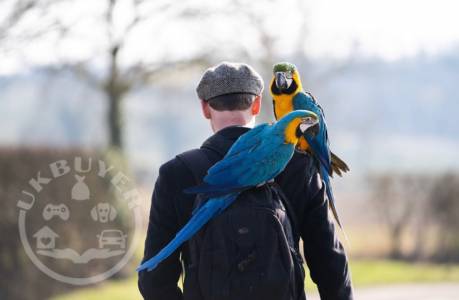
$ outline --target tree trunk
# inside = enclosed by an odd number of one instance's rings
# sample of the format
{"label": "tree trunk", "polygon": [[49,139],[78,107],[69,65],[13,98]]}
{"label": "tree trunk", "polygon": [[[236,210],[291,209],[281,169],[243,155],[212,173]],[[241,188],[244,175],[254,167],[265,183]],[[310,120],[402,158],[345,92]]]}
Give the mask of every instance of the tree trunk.
{"label": "tree trunk", "polygon": [[120,47],[118,45],[114,45],[110,52],[110,71],[108,79],[105,86],[105,91],[108,99],[108,112],[109,146],[117,148],[121,151],[123,148],[122,115],[121,105],[123,97],[126,91],[122,81],[119,78],[119,73],[117,61]]}
{"label": "tree trunk", "polygon": [[394,259],[398,259],[402,258],[401,247],[402,227],[403,226],[395,225],[391,230],[391,248],[390,257]]}
{"label": "tree trunk", "polygon": [[123,149],[122,127],[121,97],[115,93],[113,94],[109,94],[109,102],[108,115],[109,137],[109,146],[117,148],[120,150]]}

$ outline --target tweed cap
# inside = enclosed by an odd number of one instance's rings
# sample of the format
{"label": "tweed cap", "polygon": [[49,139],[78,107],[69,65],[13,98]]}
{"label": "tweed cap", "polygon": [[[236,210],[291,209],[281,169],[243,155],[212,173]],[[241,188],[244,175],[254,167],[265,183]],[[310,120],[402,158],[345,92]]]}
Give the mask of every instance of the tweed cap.
{"label": "tweed cap", "polygon": [[214,97],[227,94],[238,93],[247,93],[255,95],[260,95],[263,90],[264,85],[261,77],[253,68],[246,64],[240,63],[223,62],[215,66],[207,69],[203,75],[196,89],[199,99],[208,100]]}

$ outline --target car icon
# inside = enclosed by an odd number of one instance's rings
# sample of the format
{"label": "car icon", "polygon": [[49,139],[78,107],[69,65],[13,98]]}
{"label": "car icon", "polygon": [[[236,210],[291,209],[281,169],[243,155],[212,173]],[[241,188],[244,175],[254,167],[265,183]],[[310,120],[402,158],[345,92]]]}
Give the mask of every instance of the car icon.
{"label": "car icon", "polygon": [[103,230],[100,234],[96,235],[98,239],[99,244],[99,248],[103,248],[108,245],[116,245],[120,246],[121,250],[126,248],[126,241],[127,235],[122,232],[121,230],[116,230],[112,229],[110,230]]}

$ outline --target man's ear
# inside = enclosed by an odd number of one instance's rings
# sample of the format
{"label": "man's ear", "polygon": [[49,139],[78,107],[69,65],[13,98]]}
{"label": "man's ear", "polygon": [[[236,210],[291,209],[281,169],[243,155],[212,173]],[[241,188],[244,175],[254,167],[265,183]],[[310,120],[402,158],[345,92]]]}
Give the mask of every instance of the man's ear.
{"label": "man's ear", "polygon": [[201,100],[201,104],[203,116],[207,119],[210,119],[211,117],[209,106],[208,102]]}
{"label": "man's ear", "polygon": [[254,100],[252,106],[251,111],[254,116],[259,114],[260,113],[261,105],[262,96],[261,95],[257,95]]}

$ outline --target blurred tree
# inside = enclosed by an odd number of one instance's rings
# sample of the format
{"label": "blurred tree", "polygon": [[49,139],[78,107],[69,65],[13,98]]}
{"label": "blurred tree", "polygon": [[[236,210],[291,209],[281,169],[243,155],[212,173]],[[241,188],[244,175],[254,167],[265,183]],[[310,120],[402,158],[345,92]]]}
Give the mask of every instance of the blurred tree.
{"label": "blurred tree", "polygon": [[405,226],[408,218],[411,212],[410,205],[404,202],[396,187],[397,183],[396,179],[392,175],[384,174],[386,175],[372,176],[370,180],[372,187],[372,200],[380,217],[384,224],[388,228],[391,244],[391,250],[390,254],[391,258],[401,258],[401,238],[402,230]]}
{"label": "blurred tree", "polygon": [[[205,60],[205,55],[184,60],[166,60],[156,64],[137,63],[130,66],[123,70],[119,64],[120,53],[129,39],[130,33],[148,19],[159,13],[166,13],[166,11],[173,8],[177,9],[177,5],[168,1],[162,3],[156,7],[152,13],[146,14],[142,14],[142,5],[148,1],[142,0],[135,0],[132,2],[134,14],[130,22],[128,22],[121,34],[115,36],[116,24],[114,14],[120,0],[109,0],[105,18],[105,22],[109,42],[108,51],[109,63],[108,72],[105,78],[99,81],[90,76],[85,75],[95,82],[107,96],[109,104],[108,112],[109,140],[110,145],[121,149],[123,145],[122,130],[122,116],[121,109],[122,101],[127,93],[135,87],[147,83],[154,76],[161,72],[168,71],[172,68],[182,67],[201,62]],[[185,9],[174,13],[174,17],[185,16],[190,12]]]}
{"label": "blurred tree", "polygon": [[372,195],[371,199],[381,220],[388,230],[391,244],[389,256],[396,259],[403,258],[402,247],[402,237],[404,233],[409,227],[415,216],[421,216],[424,212],[426,195],[429,191],[428,178],[420,174],[409,174],[383,173],[369,176]]}
{"label": "blurred tree", "polygon": [[[62,30],[64,28],[61,20],[54,18],[51,20],[43,22],[35,22],[44,18],[49,14],[49,10],[60,1],[54,0],[2,0],[0,3],[0,51],[7,53],[13,51],[22,56],[24,51],[27,46],[48,34],[49,32]],[[62,0],[59,2],[64,2],[69,0]]]}
{"label": "blurred tree", "polygon": [[8,36],[9,32],[14,29],[15,25],[20,22],[20,21],[27,13],[36,8],[37,1],[29,0],[31,1],[7,1],[2,5],[3,11],[3,18],[0,19],[0,45],[5,46],[5,41]]}
{"label": "blurred tree", "polygon": [[[129,42],[133,32],[143,26],[151,19],[155,18],[159,14],[170,15],[170,18],[198,17],[198,13],[188,7],[182,6],[178,3],[167,1],[156,2],[153,7],[145,0],[134,0],[130,1],[133,12],[132,17],[120,28],[117,13],[127,1],[115,0],[109,0],[105,11],[104,24],[106,31],[107,42],[106,55],[108,59],[107,73],[101,78],[95,74],[88,64],[82,63],[72,65],[79,75],[105,94],[108,102],[108,113],[109,145],[119,149],[123,149],[122,103],[125,97],[129,92],[150,82],[161,73],[168,72],[197,64],[203,64],[208,57],[208,53],[201,53],[192,57],[181,59],[170,57],[153,62],[140,61],[123,66],[119,63],[123,51]],[[152,38],[161,30],[161,26],[155,28],[149,33]]]}
{"label": "blurred tree", "polygon": [[[59,71],[63,69],[71,70],[107,98],[107,122],[109,145],[121,149],[123,145],[122,102],[129,93],[160,78],[162,74],[174,72],[192,66],[211,63],[216,58],[250,62],[259,70],[269,86],[272,64],[282,56],[295,56],[298,64],[304,59],[305,43],[307,31],[306,7],[302,0],[290,0],[284,3],[278,0],[250,1],[246,0],[209,2],[195,1],[180,2],[135,0],[112,0],[98,1],[87,5],[83,1],[57,0],[7,0],[13,12],[9,21],[4,23],[4,34],[24,41],[19,48],[31,48],[30,38],[38,30],[47,35],[38,41],[56,45],[51,49],[37,49],[53,52],[54,61],[45,63],[45,67]],[[262,121],[272,120],[272,110],[268,87],[266,89]],[[187,55],[177,54],[185,44]],[[14,16],[29,15],[26,21]],[[294,43],[285,43],[293,38]],[[278,20],[289,20],[285,24]],[[7,5],[0,5],[0,10]],[[145,46],[149,51],[142,51]]]}
{"label": "blurred tree", "polygon": [[[200,65],[207,61],[212,49],[203,49],[199,52],[194,52],[186,57],[176,57],[172,55],[159,56],[154,59],[126,59],[126,48],[133,48],[131,44],[136,31],[143,30],[150,39],[155,40],[159,37],[166,24],[151,24],[154,20],[158,19],[170,21],[175,19],[188,20],[197,19],[202,16],[200,10],[177,2],[163,1],[129,0],[106,0],[106,5],[99,10],[100,15],[97,19],[98,27],[86,27],[84,32],[77,26],[81,23],[90,20],[92,16],[84,16],[84,19],[69,21],[64,20],[62,11],[74,9],[72,1],[38,0],[32,1],[16,0],[2,6],[9,8],[8,18],[0,25],[0,38],[14,40],[21,47],[25,46],[20,42],[28,42],[30,47],[32,37],[38,36],[37,27],[41,36],[47,34],[46,38],[55,39],[56,45],[83,36],[89,36],[100,28],[104,28],[102,39],[103,49],[95,47],[87,57],[81,58],[70,57],[66,54],[60,56],[57,45],[55,50],[58,61],[51,67],[56,71],[64,69],[74,71],[78,76],[104,95],[108,103],[107,122],[108,126],[109,146],[119,149],[123,149],[122,110],[122,103],[128,93],[150,82],[160,75],[195,65]],[[40,15],[43,20],[38,27],[36,17],[30,22],[21,22],[21,17],[28,14]],[[95,56],[105,60],[102,71],[94,60]],[[158,40],[153,46],[159,48],[163,46]],[[84,44],[75,44],[79,47],[84,48]],[[71,52],[69,48],[65,51]],[[158,49],[151,49],[152,52]]]}
{"label": "blurred tree", "polygon": [[437,250],[435,256],[436,259],[450,261],[459,261],[459,195],[459,174],[447,173],[437,177],[434,182],[433,187],[429,196],[429,205],[434,221],[438,227],[438,232],[437,237],[438,241],[437,246]]}

